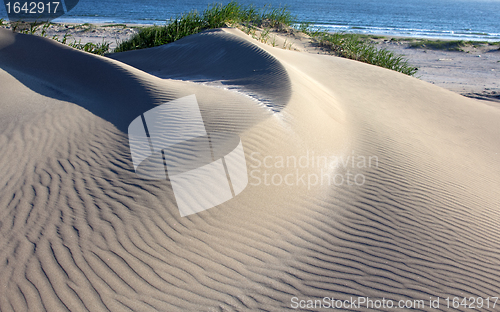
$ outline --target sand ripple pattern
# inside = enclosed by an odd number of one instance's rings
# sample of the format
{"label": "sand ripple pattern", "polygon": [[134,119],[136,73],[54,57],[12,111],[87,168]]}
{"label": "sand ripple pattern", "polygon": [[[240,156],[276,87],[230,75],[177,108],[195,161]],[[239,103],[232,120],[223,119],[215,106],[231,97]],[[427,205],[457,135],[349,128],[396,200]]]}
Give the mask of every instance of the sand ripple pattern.
{"label": "sand ripple pattern", "polygon": [[189,36],[167,45],[146,49],[113,54],[109,57],[161,78],[193,81],[206,83],[210,83],[232,89],[243,91],[264,102],[275,111],[281,111],[286,105],[290,99],[291,93],[291,82],[283,65],[271,54],[244,39],[218,29],[205,31],[196,36]]}
{"label": "sand ripple pattern", "polygon": [[[127,73],[130,80],[138,82],[133,92],[148,95],[144,105],[126,97],[98,113],[84,105],[104,105],[111,98],[119,97],[119,91],[90,84],[76,97],[67,86],[83,78],[65,73],[67,83],[59,87],[36,72],[17,66],[11,54],[18,44],[29,44],[27,36],[18,35],[9,50],[1,47],[11,35],[0,33],[0,311],[282,311],[290,308],[292,296],[307,299],[329,297],[344,299],[354,296],[399,300],[454,296],[490,297],[499,295],[500,237],[500,171],[498,133],[499,112],[414,79],[367,65],[345,60],[267,49],[286,71],[290,81],[289,100],[280,112],[270,112],[245,96],[184,81],[163,80],[114,61],[66,50],[63,46],[34,42],[48,51],[38,56],[50,63],[54,51],[91,64],[91,73],[105,67],[104,74],[117,79]],[[240,135],[250,168],[252,151],[265,155],[303,155],[307,150],[330,155],[377,155],[377,168],[351,168],[352,173],[365,175],[366,183],[360,186],[334,185],[315,188],[251,185],[239,196],[223,205],[181,219],[168,181],[140,180],[134,173],[128,147],[128,136],[111,116],[119,109],[142,110],[166,100],[197,92],[209,98],[199,103],[208,129],[232,130]],[[65,99],[54,95],[58,92],[70,95]],[[317,173],[319,168],[308,168],[308,172]],[[481,132],[481,140],[471,140]],[[338,174],[347,168],[336,168]]]}

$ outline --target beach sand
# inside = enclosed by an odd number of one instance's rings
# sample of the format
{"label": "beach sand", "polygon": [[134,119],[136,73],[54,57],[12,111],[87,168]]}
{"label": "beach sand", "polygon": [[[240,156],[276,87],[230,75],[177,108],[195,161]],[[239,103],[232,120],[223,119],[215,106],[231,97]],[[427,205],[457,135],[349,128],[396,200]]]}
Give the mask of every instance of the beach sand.
{"label": "beach sand", "polygon": [[[500,254],[500,110],[484,101],[468,98],[425,81],[379,67],[319,53],[305,53],[293,50],[317,51],[298,37],[290,49],[280,41],[276,48],[255,40],[237,29],[228,28],[203,32],[164,46],[101,57],[78,51],[49,39],[0,30],[0,311],[281,311],[293,308],[296,300],[368,298],[372,300],[423,300],[421,310],[446,311],[445,298],[498,297]],[[239,195],[219,206],[181,218],[170,180],[146,180],[135,175],[128,138],[128,125],[139,115],[163,103],[195,94],[207,132],[225,131],[241,137],[250,181]],[[431,310],[428,300],[440,298],[440,307]],[[356,311],[391,310],[363,306],[351,309]],[[297,165],[279,159],[303,159]],[[481,310],[495,311],[491,303]],[[173,122],[184,122],[174,115]],[[332,182],[329,177],[343,177]]]}
{"label": "beach sand", "polygon": [[466,96],[488,101],[492,105],[498,105],[500,102],[500,49],[498,45],[479,44],[477,47],[464,47],[462,51],[455,51],[437,50],[418,48],[410,48],[409,43],[402,41],[378,40],[378,46],[395,52],[404,56],[419,69],[416,76],[423,80]]}

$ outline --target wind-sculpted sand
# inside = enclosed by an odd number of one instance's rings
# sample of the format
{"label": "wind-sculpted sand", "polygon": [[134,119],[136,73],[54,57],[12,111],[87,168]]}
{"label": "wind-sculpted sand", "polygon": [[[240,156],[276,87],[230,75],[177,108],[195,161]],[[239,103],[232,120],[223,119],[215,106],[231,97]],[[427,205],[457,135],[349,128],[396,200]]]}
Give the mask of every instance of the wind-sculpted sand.
{"label": "wind-sculpted sand", "polygon": [[[447,310],[442,298],[440,308],[430,309],[429,297],[499,297],[500,276],[500,110],[397,72],[341,58],[288,51],[249,41],[243,33],[233,29],[211,31],[188,37],[166,46],[117,54],[106,58],[79,52],[51,40],[0,30],[0,311],[281,311],[292,308],[294,296],[301,300],[331,298],[348,300],[352,297],[399,300],[425,300],[425,311]],[[181,218],[169,180],[145,180],[135,174],[130,153],[127,128],[134,118],[160,104],[195,93],[207,132],[224,131],[239,135],[245,152],[249,183],[240,195],[216,207]],[[391,310],[361,306],[350,310]]]}

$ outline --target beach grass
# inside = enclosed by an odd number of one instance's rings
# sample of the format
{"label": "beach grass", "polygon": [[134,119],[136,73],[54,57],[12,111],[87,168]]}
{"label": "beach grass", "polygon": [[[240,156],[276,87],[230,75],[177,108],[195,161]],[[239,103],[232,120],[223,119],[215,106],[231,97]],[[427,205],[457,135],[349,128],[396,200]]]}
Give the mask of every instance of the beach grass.
{"label": "beach grass", "polygon": [[[241,28],[249,34],[255,31],[256,27],[263,27],[260,37],[252,36],[263,42],[270,41],[271,45],[276,46],[276,40],[269,36],[269,29],[273,28],[279,30],[293,25],[295,19],[286,7],[273,8],[269,4],[259,9],[252,5],[243,6],[234,1],[224,5],[216,3],[208,6],[203,12],[192,11],[170,19],[166,25],[158,26],[158,25],[142,27],[131,39],[120,42],[113,52],[120,52],[148,48],[170,43],[190,35],[198,33],[204,30],[230,26],[235,26]],[[326,47],[335,55],[375,65],[397,71],[411,76],[415,75],[417,68],[411,66],[405,58],[385,49],[377,49],[369,40],[383,38],[380,36],[343,33],[330,33],[326,31],[310,29],[308,24],[302,24],[296,29],[317,40],[321,46]],[[110,53],[110,42],[94,43],[68,42],[69,36],[65,35],[61,40],[55,35],[52,39],[86,52],[102,55]],[[45,31],[50,24],[46,22],[43,26],[39,24],[33,24],[18,31],[27,34],[34,34],[41,27],[41,35],[45,37]],[[124,26],[123,24],[107,25],[108,26]],[[17,25],[13,25],[13,31],[16,31]],[[291,43],[285,46],[291,49]]]}
{"label": "beach grass", "polygon": [[379,49],[369,42],[370,39],[379,39],[378,36],[362,35],[350,33],[345,33],[341,32],[331,33],[321,30],[311,30],[308,24],[302,24],[297,28],[301,31],[309,35],[313,38],[317,40],[320,46],[328,48],[333,54],[338,56],[363,62],[397,71],[407,75],[414,76],[418,69],[410,64],[406,58],[386,49]]}
{"label": "beach grass", "polygon": [[80,42],[82,41],[76,42],[76,40],[71,43],[67,44],[70,46],[79,50],[80,50],[94,54],[100,55],[104,55],[110,53],[110,43],[103,40],[103,42],[101,43],[94,43],[88,42],[84,44]]}
{"label": "beach grass", "polygon": [[[63,44],[65,44],[74,48],[80,50],[94,54],[100,55],[104,55],[110,53],[110,43],[103,40],[103,43],[93,43],[89,42],[84,44],[79,41],[74,40],[71,42],[67,40],[72,36],[67,33],[61,38],[55,35],[51,39],[55,40]],[[31,35],[38,35],[42,37],[47,37],[47,30],[50,26],[52,24],[48,22],[46,23],[31,23],[22,27],[19,27],[19,23],[12,24],[12,30],[19,33]]]}
{"label": "beach grass", "polygon": [[[277,8],[266,6],[262,9],[258,9],[253,6],[244,7],[236,2],[231,2],[225,5],[219,4],[212,4],[201,14],[196,11],[189,12],[171,20],[164,26],[152,26],[143,28],[130,39],[120,43],[114,52],[121,52],[158,46],[173,42],[186,36],[198,33],[204,30],[229,26],[241,25],[248,30],[248,34],[256,27],[265,26],[267,32],[269,28],[279,28],[283,26],[290,26],[294,23],[294,19],[290,12],[285,7]],[[394,70],[412,76],[416,73],[417,69],[409,64],[404,57],[384,49],[378,49],[366,40],[371,39],[379,39],[379,36],[346,34],[342,33],[329,33],[325,31],[312,31],[307,24],[303,24],[297,29],[319,40],[321,45],[328,46],[335,55],[360,61]]]}
{"label": "beach grass", "polygon": [[356,34],[358,35],[360,39],[383,39],[386,37],[381,35],[376,35],[360,34]]}
{"label": "beach grass", "polygon": [[204,30],[218,28],[230,25],[231,26],[238,24],[259,26],[265,24],[271,27],[277,27],[280,25],[290,25],[294,22],[290,13],[285,7],[281,8],[272,8],[266,5],[263,9],[258,9],[253,6],[248,6],[244,7],[236,2],[231,2],[225,5],[219,4],[210,5],[206,10],[201,13],[194,11],[189,12],[172,19],[164,26],[153,26],[141,28],[139,32],[130,39],[120,43],[114,52],[121,52],[152,47],[170,43],[187,36],[198,33]]}

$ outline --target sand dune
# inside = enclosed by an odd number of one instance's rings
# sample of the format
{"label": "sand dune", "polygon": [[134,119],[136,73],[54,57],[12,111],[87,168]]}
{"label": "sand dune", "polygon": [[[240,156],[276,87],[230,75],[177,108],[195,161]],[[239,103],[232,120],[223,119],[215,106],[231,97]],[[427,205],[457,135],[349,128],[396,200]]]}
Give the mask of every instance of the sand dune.
{"label": "sand dune", "polygon": [[[123,53],[104,58],[77,51],[43,38],[0,31],[0,311],[281,311],[292,308],[292,296],[301,299],[367,297],[371,299],[424,300],[428,311],[429,297],[497,297],[500,283],[500,140],[500,110],[395,72],[342,58],[288,51],[248,41],[238,30],[226,29],[198,34],[163,47]],[[250,183],[238,196],[216,207],[181,218],[169,180],[145,180],[135,174],[130,152],[127,128],[136,117],[162,103],[195,94],[207,133],[223,131],[240,136],[245,154]],[[354,310],[389,310],[360,307]],[[442,299],[439,310],[446,310]]]}

